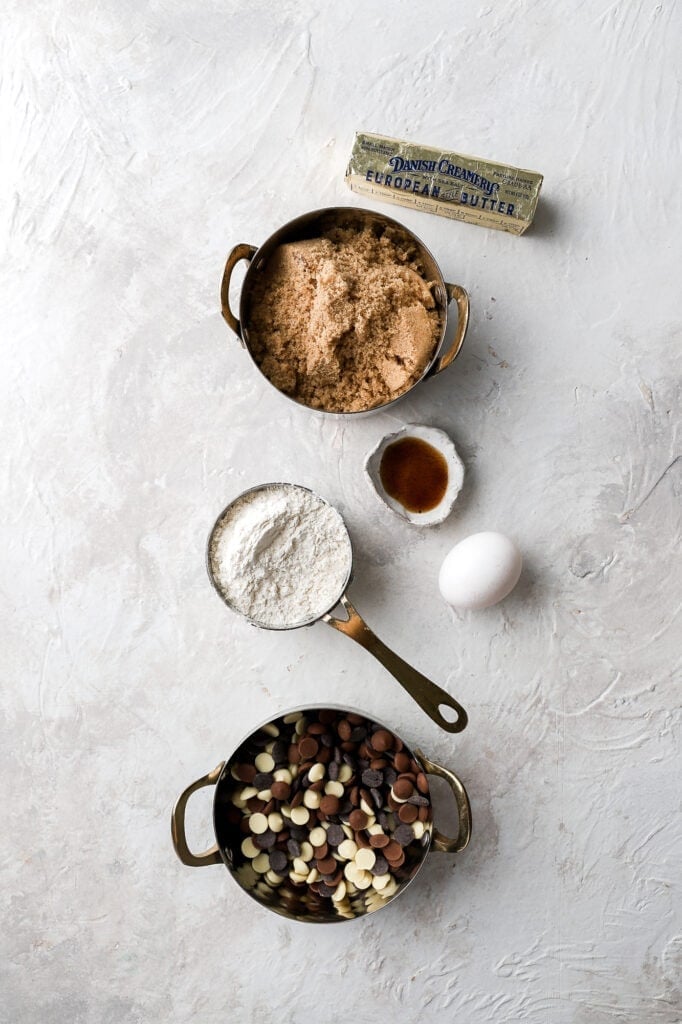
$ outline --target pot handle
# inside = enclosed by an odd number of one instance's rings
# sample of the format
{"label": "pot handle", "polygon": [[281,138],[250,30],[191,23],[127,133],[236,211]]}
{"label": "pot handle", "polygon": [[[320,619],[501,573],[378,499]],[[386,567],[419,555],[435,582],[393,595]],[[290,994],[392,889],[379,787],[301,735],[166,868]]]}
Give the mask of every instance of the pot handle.
{"label": "pot handle", "polygon": [[222,315],[228,325],[243,343],[241,326],[239,321],[232,312],[229,305],[229,286],[233,270],[237,263],[244,259],[250,262],[257,251],[257,247],[243,243],[235,246],[228,255],[221,284],[221,307]]}
{"label": "pot handle", "polygon": [[193,854],[188,848],[185,831],[185,809],[189,798],[197,789],[216,784],[226,763],[222,761],[215,769],[186,788],[179,797],[173,809],[171,819],[171,829],[172,839],[175,851],[181,862],[187,866],[199,867],[222,862],[218,845],[214,844],[211,848],[200,854]]}
{"label": "pot handle", "polygon": [[435,775],[445,779],[448,783],[454,794],[457,806],[459,825],[457,838],[450,838],[434,827],[431,849],[441,852],[458,852],[466,849],[471,837],[472,820],[470,803],[464,786],[457,776],[451,771],[427,758],[420,749],[415,749],[415,753],[422,766],[425,773]]}
{"label": "pot handle", "polygon": [[460,352],[467,330],[469,318],[469,296],[464,288],[456,284],[444,283],[448,300],[448,304],[454,300],[457,304],[458,318],[455,334],[450,349],[436,361],[428,376],[432,376],[441,372],[449,366]]}

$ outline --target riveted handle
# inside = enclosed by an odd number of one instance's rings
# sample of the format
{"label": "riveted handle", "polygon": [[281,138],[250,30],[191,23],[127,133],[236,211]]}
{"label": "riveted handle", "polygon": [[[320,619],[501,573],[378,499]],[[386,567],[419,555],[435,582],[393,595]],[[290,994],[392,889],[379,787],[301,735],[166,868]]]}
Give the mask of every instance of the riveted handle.
{"label": "riveted handle", "polygon": [[457,304],[458,318],[454,338],[448,351],[437,360],[430,372],[429,376],[439,373],[448,367],[458,355],[464,341],[468,325],[470,307],[468,294],[464,288],[456,284],[444,283],[449,304],[454,300]]}
{"label": "riveted handle", "polygon": [[441,852],[458,852],[464,850],[469,843],[471,837],[472,819],[470,803],[465,787],[455,773],[426,757],[421,750],[415,749],[414,753],[421,764],[425,773],[439,776],[447,781],[455,797],[458,814],[458,834],[456,838],[448,837],[434,827],[431,849]]}
{"label": "riveted handle", "polygon": [[220,863],[222,860],[217,843],[201,854],[193,854],[189,849],[186,838],[185,829],[185,811],[188,799],[197,789],[216,784],[226,763],[222,761],[215,769],[186,788],[178,799],[172,812],[171,821],[171,829],[172,839],[176,854],[184,865],[197,867]]}
{"label": "riveted handle", "polygon": [[[394,677],[434,722],[447,732],[454,733],[462,731],[467,726],[468,718],[465,709],[446,691],[422,674],[394,652],[372,632],[344,593],[340,602],[349,616],[346,620],[333,617],[330,612],[322,617],[324,621],[356,642],[376,658]],[[441,711],[441,706],[449,709],[456,716],[453,721],[445,718]]]}
{"label": "riveted handle", "polygon": [[243,243],[234,247],[228,255],[223,275],[221,287],[221,307],[222,315],[228,325],[243,343],[241,325],[239,320],[231,311],[229,303],[229,287],[232,274],[236,264],[242,260],[251,261],[257,250],[255,246]]}

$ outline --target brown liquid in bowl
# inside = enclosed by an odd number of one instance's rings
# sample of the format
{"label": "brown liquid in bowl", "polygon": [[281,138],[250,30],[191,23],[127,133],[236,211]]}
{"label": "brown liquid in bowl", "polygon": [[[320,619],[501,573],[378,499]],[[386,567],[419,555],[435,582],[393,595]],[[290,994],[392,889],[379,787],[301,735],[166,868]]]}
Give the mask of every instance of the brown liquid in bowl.
{"label": "brown liquid in bowl", "polygon": [[443,498],[448,485],[448,468],[446,460],[440,451],[420,438],[414,437],[405,437],[389,445],[382,455],[380,466],[380,476],[382,484],[387,494],[402,505],[408,511],[415,513],[428,512],[437,506]]}

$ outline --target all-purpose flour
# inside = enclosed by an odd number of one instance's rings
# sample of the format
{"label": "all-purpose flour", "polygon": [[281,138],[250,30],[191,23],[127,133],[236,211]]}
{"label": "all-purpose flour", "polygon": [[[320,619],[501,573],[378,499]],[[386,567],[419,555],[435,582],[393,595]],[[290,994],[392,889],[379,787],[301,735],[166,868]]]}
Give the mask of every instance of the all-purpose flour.
{"label": "all-purpose flour", "polygon": [[245,495],[229,508],[215,529],[210,548],[210,561],[215,581],[230,605],[260,625],[276,628],[299,625],[312,620],[327,612],[337,601],[348,577],[351,563],[351,547],[347,531],[339,513],[320,498],[297,485],[275,484]]}

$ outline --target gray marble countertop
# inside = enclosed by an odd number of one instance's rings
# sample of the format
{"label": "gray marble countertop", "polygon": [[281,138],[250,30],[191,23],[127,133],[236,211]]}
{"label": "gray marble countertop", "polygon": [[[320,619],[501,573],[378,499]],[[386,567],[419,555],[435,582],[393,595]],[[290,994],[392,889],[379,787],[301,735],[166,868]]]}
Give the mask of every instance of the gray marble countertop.
{"label": "gray marble countertop", "polygon": [[[666,3],[392,3],[235,2],[26,0],[5,9],[2,70],[3,348],[3,674],[0,752],[5,790],[2,863],[5,921],[0,940],[0,1020],[5,1024],[124,1024],[375,1020],[610,1024],[671,1024],[680,1020],[682,963],[679,681],[680,535],[680,240],[679,7]],[[236,242],[260,243],[283,222],[311,208],[355,202],[342,177],[355,129],[372,130],[530,167],[546,175],[535,225],[523,238],[363,200],[412,227],[436,255],[446,278],[470,290],[473,320],[462,354],[451,368],[386,413],[359,420],[314,416],[277,395],[260,377],[219,316],[218,289],[225,254]],[[432,855],[401,900],[367,919],[328,929],[287,922],[254,905],[220,867],[190,871],[172,853],[168,816],[179,791],[227,757],[250,727],[288,707],[326,700],[360,706],[462,775],[473,804],[474,838],[460,856]],[[311,485],[343,511],[357,554],[351,597],[378,635],[464,703],[471,723],[458,738],[438,730],[372,658],[321,624],[285,635],[256,631],[217,601],[203,568],[206,534],[218,511],[237,491],[273,477]],[[383,433],[411,420],[439,426],[452,435],[466,465],[465,485],[453,515],[441,526],[420,532],[380,508],[362,476],[363,457]],[[456,616],[436,588],[439,564],[455,541],[485,528],[509,533],[524,551],[525,569],[514,594],[493,609]],[[203,790],[189,806],[190,837],[197,848],[211,843],[210,793]]]}

